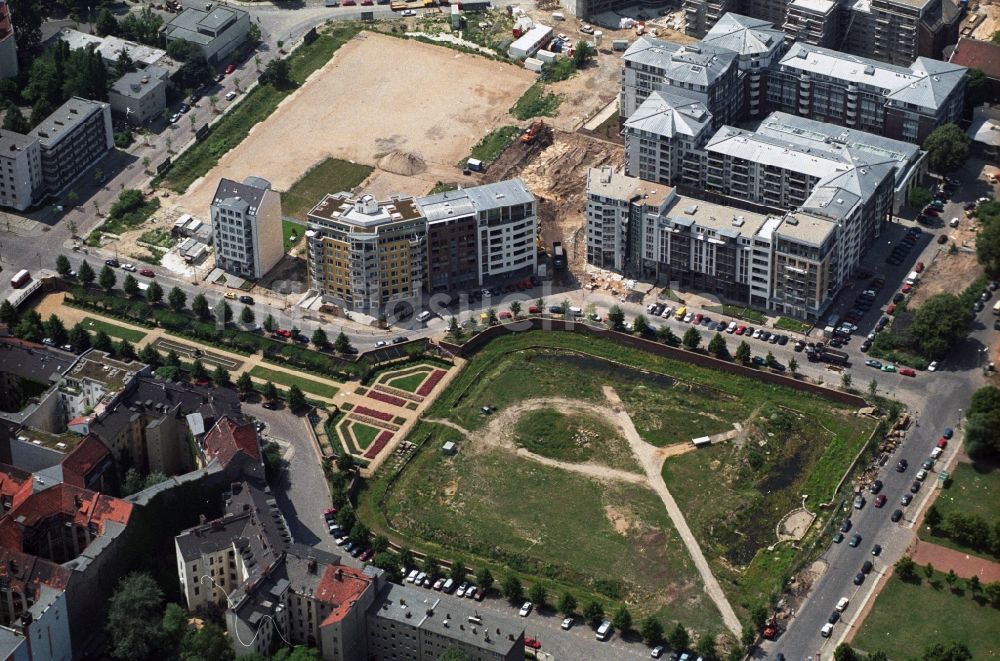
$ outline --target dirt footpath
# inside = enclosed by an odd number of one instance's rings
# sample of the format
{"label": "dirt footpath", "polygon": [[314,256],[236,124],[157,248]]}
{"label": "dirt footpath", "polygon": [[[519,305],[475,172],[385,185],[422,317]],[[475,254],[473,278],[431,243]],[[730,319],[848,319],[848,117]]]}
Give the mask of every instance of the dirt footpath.
{"label": "dirt footpath", "polygon": [[241,180],[250,174],[268,179],[277,190],[286,190],[312,165],[330,156],[385,168],[396,174],[393,183],[400,193],[423,194],[440,179],[454,179],[457,161],[469,154],[472,146],[493,128],[516,122],[507,114],[511,104],[535,81],[535,74],[513,66],[427,44],[366,31],[342,47],[330,62],[316,72],[266,120],[257,125],[240,145],[226,154],[207,176],[195,182],[176,204],[188,212],[205,215],[220,177]]}

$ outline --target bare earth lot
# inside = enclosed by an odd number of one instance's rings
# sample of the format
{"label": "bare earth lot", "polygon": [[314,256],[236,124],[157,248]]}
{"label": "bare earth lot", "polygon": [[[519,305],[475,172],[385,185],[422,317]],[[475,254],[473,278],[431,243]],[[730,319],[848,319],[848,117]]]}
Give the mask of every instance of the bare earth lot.
{"label": "bare earth lot", "polygon": [[207,176],[196,182],[176,203],[188,212],[204,214],[220,177],[241,180],[249,175],[262,176],[278,190],[286,190],[312,165],[330,156],[378,167],[369,181],[377,195],[390,192],[378,183],[384,169],[391,171],[392,192],[423,194],[439,180],[455,179],[455,164],[491,129],[514,122],[507,110],[536,78],[532,73],[513,66],[427,44],[364,31],[338,51],[333,59],[309,78],[301,88],[282,103],[274,114],[257,126],[239,146],[227,153]]}

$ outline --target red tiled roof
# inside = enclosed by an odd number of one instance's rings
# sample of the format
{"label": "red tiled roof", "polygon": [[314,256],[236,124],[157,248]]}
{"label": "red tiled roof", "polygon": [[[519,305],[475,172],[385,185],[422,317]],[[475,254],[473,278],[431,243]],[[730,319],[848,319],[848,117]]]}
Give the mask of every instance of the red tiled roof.
{"label": "red tiled roof", "polygon": [[321,624],[323,626],[341,621],[350,611],[351,607],[372,584],[372,579],[359,571],[343,565],[327,565],[320,581],[314,594],[316,599],[332,606],[332,610]]}
{"label": "red tiled roof", "polygon": [[71,571],[53,562],[24,553],[18,550],[0,548],[0,576],[8,581],[10,592],[20,592],[31,596],[33,600],[37,600],[39,596],[39,587],[43,584],[58,590],[64,590],[68,584],[71,575]]}
{"label": "red tiled roof", "polygon": [[61,462],[64,482],[77,487],[84,488],[91,471],[110,455],[109,449],[95,436],[91,434],[85,437]]}
{"label": "red tiled roof", "polygon": [[1000,45],[990,41],[983,41],[961,37],[951,57],[950,62],[956,64],[970,68],[975,68],[981,70],[989,78],[1000,80]]}
{"label": "red tiled roof", "polygon": [[252,457],[257,461],[261,461],[261,456],[256,429],[253,423],[239,424],[224,415],[211,429],[204,438],[205,453],[209,460],[218,459],[223,466],[227,465],[238,452],[242,452]]}
{"label": "red tiled roof", "polygon": [[4,464],[0,464],[0,495],[11,498],[11,508],[17,507],[32,491],[32,474],[10,465]]}
{"label": "red tiled roof", "polygon": [[42,520],[57,516],[61,516],[76,525],[86,526],[92,523],[96,525],[99,534],[103,533],[105,524],[110,521],[125,525],[131,516],[133,505],[123,500],[103,495],[96,492],[66,484],[57,484],[47,489],[31,494],[0,520],[0,546],[7,549],[19,550],[23,548],[24,531],[38,525]]}

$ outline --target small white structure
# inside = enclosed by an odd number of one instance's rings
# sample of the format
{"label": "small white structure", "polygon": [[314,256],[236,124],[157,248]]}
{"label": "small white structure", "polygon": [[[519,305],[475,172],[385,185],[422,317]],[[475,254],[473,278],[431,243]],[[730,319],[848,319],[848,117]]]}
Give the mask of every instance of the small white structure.
{"label": "small white structure", "polygon": [[697,448],[706,447],[711,445],[711,437],[707,436],[692,439],[693,445]]}
{"label": "small white structure", "polygon": [[457,445],[452,441],[446,441],[442,446],[442,453],[449,456],[454,456],[457,452]]}
{"label": "small white structure", "polygon": [[536,58],[544,63],[551,63],[555,61],[557,57],[556,53],[542,49],[544,50],[539,50],[536,54]]}
{"label": "small white structure", "polygon": [[530,57],[524,60],[524,68],[537,73],[541,72],[544,63],[542,60]]}
{"label": "small white structure", "polygon": [[533,56],[545,45],[551,40],[553,30],[550,26],[536,25],[511,44],[508,51],[508,55],[515,60],[523,60]]}

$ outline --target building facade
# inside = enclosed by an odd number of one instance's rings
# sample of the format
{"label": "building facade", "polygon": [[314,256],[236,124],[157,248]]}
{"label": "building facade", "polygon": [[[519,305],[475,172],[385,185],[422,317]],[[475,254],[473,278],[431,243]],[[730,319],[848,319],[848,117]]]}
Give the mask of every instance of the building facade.
{"label": "building facade", "polygon": [[227,272],[246,278],[257,280],[267,274],[280,260],[284,253],[280,195],[272,189],[269,182],[259,177],[248,177],[241,183],[226,179],[221,179],[213,197],[210,214],[215,245],[216,266]]}
{"label": "building facade", "polygon": [[40,146],[43,186],[46,193],[56,195],[74,181],[77,177],[114,147],[113,131],[110,104],[76,97],[72,97],[29,133],[27,137],[37,139]]}
{"label": "building facade", "polygon": [[703,103],[686,97],[664,91],[652,93],[625,122],[622,132],[625,138],[626,174],[653,182],[670,185],[684,184],[694,187],[700,186],[704,179],[704,147],[713,134],[711,115]]}
{"label": "building facade", "polygon": [[185,9],[165,25],[165,38],[167,46],[176,41],[187,41],[198,47],[210,65],[220,64],[235,50],[247,42],[251,23],[249,13],[239,8],[195,0],[191,2],[185,2]]}
{"label": "building facade", "polygon": [[37,139],[10,131],[2,130],[0,134],[0,205],[22,211],[29,209],[35,200],[35,195],[42,187],[41,149]]}
{"label": "building facade", "polygon": [[108,97],[112,112],[120,116],[132,125],[140,125],[159,117],[166,106],[166,96],[168,85],[168,71],[162,67],[148,66],[144,70],[127,73],[116,81],[109,90]]}

